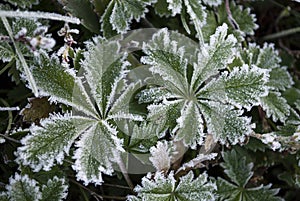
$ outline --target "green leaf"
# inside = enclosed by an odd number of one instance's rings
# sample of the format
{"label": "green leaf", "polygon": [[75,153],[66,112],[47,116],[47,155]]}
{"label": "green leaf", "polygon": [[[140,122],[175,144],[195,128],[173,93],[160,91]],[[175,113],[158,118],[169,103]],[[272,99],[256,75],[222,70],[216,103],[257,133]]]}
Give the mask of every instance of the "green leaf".
{"label": "green leaf", "polygon": [[184,49],[177,46],[177,42],[170,39],[170,34],[167,29],[162,29],[152,36],[152,42],[143,45],[143,49],[147,56],[142,57],[141,61],[146,64],[151,65],[150,71],[155,74],[160,75],[163,80],[168,83],[172,89],[176,90],[178,94],[184,93],[188,88],[186,77],[187,69],[187,60],[184,56]]}
{"label": "green leaf", "polygon": [[250,188],[246,188],[246,186],[253,174],[252,167],[253,169],[253,163],[246,163],[246,157],[239,153],[234,150],[230,151],[224,152],[223,153],[224,162],[220,164],[224,169],[224,171],[228,177],[234,183],[232,183],[221,178],[217,178],[217,193],[219,196],[219,200],[223,200],[232,201],[240,200],[247,201],[260,200],[283,201],[283,199],[279,197],[275,196],[279,191],[279,189],[271,189],[271,184],[265,186],[261,185],[257,187]]}
{"label": "green leaf", "polygon": [[203,121],[199,109],[195,103],[191,101],[184,104],[186,105],[182,108],[181,115],[177,120],[178,126],[171,132],[176,133],[175,140],[175,141],[179,141],[182,140],[185,146],[191,146],[191,148],[196,148],[197,144],[201,145],[203,143],[205,135],[204,134]]}
{"label": "green leaf", "polygon": [[[137,0],[113,0],[108,7],[113,6],[109,20],[113,30],[115,30],[119,33],[126,33],[127,30],[129,30],[129,24],[134,18],[137,22],[138,21],[146,15],[144,14],[148,12],[147,6],[148,6],[156,2],[156,0],[145,0],[141,1]],[[109,10],[105,11],[104,15],[108,15],[105,13],[110,11],[110,8]]]}
{"label": "green leaf", "polygon": [[172,10],[172,16],[176,16],[174,15],[181,13],[182,7],[182,0],[166,0],[168,3],[168,8],[171,12]]}
{"label": "green leaf", "polygon": [[260,98],[262,107],[266,112],[266,114],[268,118],[272,117],[273,121],[275,121],[276,122],[278,120],[284,123],[290,114],[290,109],[291,109],[285,98],[283,98],[279,92],[270,92],[267,97],[262,97]]}
{"label": "green leaf", "polygon": [[70,0],[66,1],[59,1],[63,6],[64,9],[72,14],[72,15],[81,19],[81,23],[88,29],[93,32],[99,34],[100,30],[100,25],[99,20],[96,14],[93,9],[92,4],[87,0]]}
{"label": "green leaf", "polygon": [[269,89],[265,86],[268,80],[269,75],[267,70],[261,69],[254,66],[250,67],[248,65],[244,65],[240,68],[236,67],[229,75],[227,72],[221,74],[219,78],[211,80],[204,88],[199,91],[198,96],[205,99],[216,100],[224,103],[228,103],[240,108],[245,107],[248,111],[255,105],[259,105],[260,101],[260,97],[263,97],[267,95]]}
{"label": "green leaf", "polygon": [[216,188],[215,184],[209,181],[206,172],[200,175],[194,179],[194,175],[191,170],[188,174],[180,178],[180,180],[177,184],[172,171],[166,178],[162,173],[157,172],[154,177],[154,179],[150,179],[150,174],[142,179],[142,186],[137,186],[134,190],[139,194],[136,196],[130,196],[129,201],[141,200],[146,201],[151,201],[155,200],[160,201],[168,201],[172,200],[183,201],[205,201],[214,200],[215,196],[214,192]]}
{"label": "green leaf", "polygon": [[94,99],[99,107],[102,117],[106,116],[109,108],[111,107],[116,95],[115,93],[115,89],[117,86],[119,81],[125,77],[126,73],[125,69],[129,64],[126,60],[125,62],[126,55],[120,52],[120,44],[116,41],[107,41],[104,39],[99,37],[92,39],[95,41],[87,43],[87,50],[84,54],[85,60],[81,62],[83,67],[85,71],[85,76],[88,83],[91,89],[91,92]]}
{"label": "green leaf", "polygon": [[3,0],[10,3],[14,5],[15,6],[19,6],[23,8],[27,7],[30,8],[31,8],[31,6],[39,3],[39,0]]}
{"label": "green leaf", "polygon": [[76,77],[75,73],[72,69],[68,69],[62,66],[59,62],[57,57],[49,58],[46,54],[42,53],[40,57],[39,66],[34,66],[32,69],[32,73],[37,85],[39,89],[40,94],[44,96],[50,96],[50,101],[57,101],[71,106],[92,116],[97,117],[97,112],[94,107],[87,93],[84,88],[83,84],[80,78]]}
{"label": "green leaf", "polygon": [[54,179],[48,180],[47,184],[42,186],[42,197],[41,201],[57,201],[65,199],[67,195],[67,191],[68,187],[64,178],[59,178],[55,176],[52,178]]}
{"label": "green leaf", "polygon": [[154,4],[154,7],[155,13],[162,17],[165,16],[165,17],[169,17],[172,13],[168,8],[168,5],[167,0],[158,0],[157,3]]}
{"label": "green leaf", "polygon": [[70,116],[67,115],[63,116],[56,115],[51,117],[50,119],[46,119],[40,122],[42,127],[38,126],[33,126],[30,128],[31,134],[27,136],[21,140],[23,146],[18,148],[18,161],[25,165],[29,165],[34,171],[39,171],[40,169],[49,170],[53,166],[55,161],[60,165],[63,161],[64,157],[64,153],[69,154],[69,150],[71,146],[77,137],[85,130],[93,124],[94,120],[82,117]]}
{"label": "green leaf", "polygon": [[253,167],[253,163],[246,164],[246,157],[242,156],[239,154],[234,150],[233,150],[229,152],[223,152],[222,157],[223,155],[224,162],[220,164],[224,169],[224,171],[229,178],[237,185],[243,187],[245,187],[248,182],[253,175],[253,172],[251,171]]}
{"label": "green leaf", "polygon": [[16,57],[15,53],[13,49],[9,44],[8,42],[1,41],[0,46],[0,59],[4,62],[9,62],[15,58]]}
{"label": "green leaf", "polygon": [[227,31],[228,27],[225,23],[222,26],[218,27],[216,31],[210,38],[210,42],[208,46],[202,47],[200,52],[198,55],[198,63],[194,65],[194,70],[191,83],[192,86],[195,91],[200,87],[202,83],[212,76],[218,74],[220,70],[226,68],[226,65],[232,61],[234,56],[236,52],[235,46],[237,41],[233,35],[227,35]]}
{"label": "green leaf", "polygon": [[194,25],[197,32],[197,37],[199,38],[200,42],[204,42],[202,41],[203,35],[202,37],[202,32],[201,28],[206,24],[206,14],[204,5],[203,7],[200,1],[196,0],[183,0],[185,4],[187,11],[187,12],[190,16],[190,18]]}
{"label": "green leaf", "polygon": [[278,68],[273,68],[270,73],[270,78],[268,84],[272,89],[277,90],[283,91],[289,88],[294,84],[293,80],[286,67],[276,67]]}
{"label": "green leaf", "polygon": [[229,19],[228,16],[225,3],[224,3],[219,7],[218,8],[218,12],[217,16],[218,20],[218,24],[221,25],[222,23],[226,23],[231,26],[230,27],[230,31],[229,32],[234,34],[240,41],[243,40],[246,35],[254,35],[254,30],[258,29],[258,25],[254,22],[256,22],[256,18],[255,15],[250,13],[250,8],[248,8],[244,9],[241,5],[236,5],[235,1],[231,1],[229,7],[234,21]]}
{"label": "green leaf", "polygon": [[232,106],[222,104],[218,102],[210,101],[200,100],[198,105],[206,123],[208,133],[213,135],[215,141],[219,141],[224,145],[228,140],[232,144],[236,144],[239,142],[244,142],[247,135],[251,134],[252,130],[251,120],[250,118],[241,116],[244,112],[241,110],[234,110]]}
{"label": "green leaf", "polygon": [[278,57],[278,53],[274,48],[274,44],[269,44],[265,43],[263,47],[263,48],[260,49],[260,52],[258,56],[256,65],[261,68],[270,69],[272,69],[278,67],[281,60],[279,56]]}
{"label": "green leaf", "polygon": [[10,178],[8,187],[7,185],[6,187],[8,196],[10,201],[20,201],[24,200],[24,201],[28,200],[37,201],[41,199],[41,193],[38,184],[34,179],[30,179],[28,175],[20,175],[17,173],[15,173],[15,176]]}
{"label": "green leaf", "polygon": [[77,149],[74,155],[75,163],[72,168],[77,172],[76,176],[78,180],[82,180],[86,186],[90,182],[97,184],[101,184],[103,181],[102,177],[102,173],[106,174],[111,175],[113,171],[112,165],[112,161],[117,153],[123,150],[122,145],[122,141],[118,139],[116,135],[118,132],[105,121],[101,121],[96,123],[86,131],[81,138],[76,144]]}
{"label": "green leaf", "polygon": [[222,0],[202,0],[203,3],[210,6],[218,6],[222,4]]}
{"label": "green leaf", "polygon": [[117,35],[118,34],[117,31],[113,30],[112,24],[110,22],[110,17],[112,13],[114,6],[114,1],[110,1],[110,2],[105,10],[104,14],[102,16],[100,21],[101,23],[101,29],[105,38],[109,39],[110,38]]}

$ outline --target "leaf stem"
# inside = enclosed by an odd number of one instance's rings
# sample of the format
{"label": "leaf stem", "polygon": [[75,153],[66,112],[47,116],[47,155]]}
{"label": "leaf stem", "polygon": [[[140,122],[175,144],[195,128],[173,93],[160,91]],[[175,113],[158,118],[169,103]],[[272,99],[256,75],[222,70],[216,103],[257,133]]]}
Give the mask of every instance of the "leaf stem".
{"label": "leaf stem", "polygon": [[300,27],[295,27],[297,28],[293,28],[285,30],[272,34],[268,35],[263,37],[263,40],[270,40],[278,38],[285,37],[289,35],[294,34],[298,32],[300,32]]}
{"label": "leaf stem", "polygon": [[133,190],[134,188],[134,186],[131,180],[127,171],[124,163],[119,153],[114,153],[114,157],[120,169],[120,170],[122,173],[130,189]]}
{"label": "leaf stem", "polygon": [[0,10],[0,16],[1,18],[12,17],[30,18],[33,19],[39,18],[40,19],[47,19],[51,20],[62,21],[75,24],[80,24],[80,20],[79,19],[74,17],[70,17],[54,13],[43,12],[35,11],[34,12],[30,11],[8,11]]}
{"label": "leaf stem", "polygon": [[[10,129],[11,129],[11,125],[13,120],[12,109],[20,109],[18,108],[10,108],[9,104],[3,99],[1,97],[0,100],[3,104],[3,105],[7,107],[5,111],[9,112],[8,113],[9,119],[8,118],[8,123],[6,131],[7,134]],[[0,110],[1,112],[1,108],[0,106]]]}
{"label": "leaf stem", "polygon": [[[33,92],[36,97],[40,96],[39,95],[37,87],[34,79],[31,73],[23,55],[20,50],[14,39],[13,33],[11,27],[8,22],[7,18],[5,17],[1,17],[2,20],[5,27],[11,39],[16,51],[16,53],[23,67],[24,72],[28,80],[29,85]],[[0,11],[0,16],[1,16],[1,12],[3,11]]]}

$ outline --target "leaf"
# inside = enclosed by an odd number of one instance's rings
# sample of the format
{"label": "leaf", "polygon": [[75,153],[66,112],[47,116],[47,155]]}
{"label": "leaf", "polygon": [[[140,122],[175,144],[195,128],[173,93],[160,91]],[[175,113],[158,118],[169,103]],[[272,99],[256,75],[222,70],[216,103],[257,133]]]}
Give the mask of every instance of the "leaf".
{"label": "leaf", "polygon": [[223,156],[224,162],[220,164],[224,169],[224,171],[228,177],[234,183],[232,183],[221,178],[217,178],[217,186],[218,188],[217,193],[220,197],[220,200],[229,200],[227,201],[244,200],[246,201],[259,200],[283,201],[283,199],[275,196],[279,191],[279,189],[271,189],[271,184],[265,186],[261,185],[257,187],[250,188],[246,188],[246,186],[253,174],[252,167],[253,169],[253,163],[246,163],[246,157],[239,153],[234,150],[231,151],[223,152]]}
{"label": "leaf", "polygon": [[277,52],[274,48],[274,44],[269,44],[265,43],[263,47],[263,48],[260,49],[260,52],[258,56],[256,65],[261,68],[270,69],[272,69],[278,67],[281,60],[279,56],[278,55],[278,50]]}
{"label": "leaf", "polygon": [[151,42],[143,45],[143,51],[148,55],[143,57],[142,57],[141,61],[146,64],[151,65],[150,71],[155,74],[160,75],[162,79],[166,82],[170,83],[171,87],[178,91],[178,94],[184,93],[188,89],[186,77],[187,65],[187,60],[184,56],[184,49],[177,47],[177,42],[170,39],[170,34],[167,29],[162,29],[153,35]]}
{"label": "leaf", "polygon": [[154,180],[150,179],[150,174],[142,179],[142,186],[138,186],[133,190],[138,193],[137,197],[133,196],[128,197],[130,201],[138,200],[149,201],[157,200],[158,201],[167,201],[171,200],[184,201],[205,201],[214,200],[215,196],[214,192],[216,188],[215,184],[209,181],[206,172],[200,175],[194,179],[194,175],[191,170],[188,174],[180,178],[180,181],[177,183],[174,177],[174,173],[172,172],[166,177],[161,173],[157,172],[154,177]]}
{"label": "leaf", "polygon": [[95,33],[98,33],[99,35],[100,29],[100,25],[99,20],[96,14],[93,10],[91,3],[87,0],[69,0],[67,1],[58,1],[62,4],[64,9],[69,12],[74,16],[78,17],[78,18],[82,19],[81,22],[86,28]]}
{"label": "leaf", "polygon": [[86,186],[90,182],[97,184],[101,184],[103,181],[102,177],[102,173],[110,175],[113,173],[112,162],[116,153],[123,150],[122,145],[122,141],[116,137],[117,131],[106,122],[102,121],[97,123],[96,123],[86,131],[80,140],[76,144],[77,149],[74,155],[75,163],[72,168],[77,172],[76,176],[78,180],[82,180]]}
{"label": "leaf", "polygon": [[16,56],[13,49],[8,43],[9,42],[1,41],[0,46],[0,56],[1,54],[0,59],[4,62],[8,62],[12,61],[15,57]]}
{"label": "leaf", "polygon": [[151,147],[150,150],[151,156],[149,159],[158,172],[163,171],[163,172],[167,172],[169,169],[171,165],[171,162],[170,149],[169,149],[167,141],[162,141],[164,142],[158,141],[156,146]]}
{"label": "leaf", "polygon": [[172,13],[168,8],[168,5],[167,0],[158,0],[154,5],[154,7],[155,13],[162,17],[165,16],[165,17],[169,17]]}
{"label": "leaf", "polygon": [[259,105],[260,101],[260,97],[266,96],[268,92],[268,88],[265,86],[268,81],[269,74],[267,70],[258,68],[254,66],[249,67],[248,65],[244,65],[240,68],[236,67],[229,75],[227,72],[222,73],[220,77],[216,79],[211,80],[208,85],[207,85],[199,91],[198,96],[202,98],[213,100],[217,100],[224,103],[228,103],[240,108],[245,107],[248,111],[255,105]]}
{"label": "leaf", "polygon": [[239,110],[235,110],[230,106],[222,104],[217,102],[211,101],[199,101],[199,106],[202,114],[206,123],[208,133],[213,135],[215,141],[220,141],[224,145],[228,140],[232,144],[236,144],[239,142],[244,142],[246,136],[250,135],[252,131],[251,118],[241,116],[243,111]]}
{"label": "leaf", "polygon": [[226,65],[232,61],[234,56],[236,52],[235,47],[237,41],[233,35],[227,36],[227,31],[228,27],[225,23],[222,26],[218,27],[215,33],[210,38],[210,44],[207,46],[201,47],[201,51],[198,55],[198,63],[194,65],[194,70],[191,82],[191,85],[195,91],[200,87],[202,83],[212,76],[218,74],[219,70],[226,68]]}
{"label": "leaf", "polygon": [[10,201],[14,201],[27,200],[37,201],[41,199],[41,193],[39,189],[39,187],[37,183],[34,179],[30,179],[28,175],[20,175],[17,173],[15,173],[15,176],[10,178],[9,181],[9,185],[6,186],[8,196]]}
{"label": "leaf", "polygon": [[273,68],[270,73],[270,78],[268,84],[272,89],[277,90],[283,91],[291,87],[294,83],[292,78],[287,69],[287,67],[276,67],[278,68]]}
{"label": "leaf", "polygon": [[182,7],[182,0],[166,0],[168,3],[168,8],[171,12],[172,10],[172,16],[176,16],[174,15],[181,13]]}
{"label": "leaf", "polygon": [[38,123],[41,119],[49,117],[49,114],[55,111],[55,106],[50,104],[48,101],[49,100],[45,97],[42,98],[30,98],[28,99],[29,103],[20,113],[22,116],[23,114],[23,121],[32,122]]}
{"label": "leaf", "polygon": [[269,96],[263,97],[261,99],[261,104],[262,108],[266,111],[266,114],[268,118],[272,117],[273,121],[277,122],[276,121],[278,120],[284,123],[290,114],[290,107],[286,100],[281,95],[279,92],[271,92],[267,95]]}
{"label": "leaf", "polygon": [[203,35],[202,37],[202,32],[201,28],[206,24],[206,17],[207,15],[205,11],[205,7],[197,0],[184,0],[185,5],[187,10],[187,12],[190,16],[190,18],[194,25],[197,32],[197,36],[201,42]]}
{"label": "leaf", "polygon": [[24,8],[26,7],[31,8],[31,6],[39,3],[39,0],[3,0],[10,3],[14,5],[14,6],[18,6]]}
{"label": "leaf", "polygon": [[64,178],[59,178],[55,176],[52,178],[54,179],[48,180],[47,184],[42,186],[42,201],[57,201],[65,199],[67,195],[67,191],[68,187]]}
{"label": "leaf", "polygon": [[76,77],[75,72],[70,69],[64,68],[59,62],[57,57],[49,58],[46,54],[42,53],[40,59],[39,63],[39,67],[35,66],[32,69],[32,73],[37,85],[39,89],[40,94],[44,96],[50,96],[50,101],[57,101],[69,105],[94,117],[97,117],[97,112],[94,107],[87,93],[84,88],[83,84],[80,78]]}
{"label": "leaf", "polygon": [[178,126],[171,132],[176,133],[175,139],[173,140],[178,141],[182,140],[184,144],[185,145],[195,149],[198,143],[199,145],[203,144],[203,140],[205,136],[203,130],[204,130],[203,125],[203,121],[199,109],[195,103],[191,101],[186,103],[185,104],[181,111],[181,115],[177,120]]}
{"label": "leaf", "polygon": [[105,10],[104,14],[102,16],[100,21],[101,25],[101,31],[103,32],[103,36],[108,39],[112,37],[117,35],[118,34],[117,31],[113,30],[112,24],[110,22],[110,17],[112,13],[114,6],[114,1],[110,1],[108,5]]}
{"label": "leaf", "polygon": [[125,77],[127,71],[125,70],[129,63],[125,60],[126,54],[120,52],[120,44],[116,41],[106,41],[105,39],[98,37],[100,38],[94,38],[94,41],[87,43],[87,50],[84,54],[85,60],[81,64],[85,71],[85,76],[88,83],[91,89],[91,93],[99,107],[102,117],[106,116],[109,108],[111,107],[116,95],[115,90],[119,81]]}
{"label": "leaf", "polygon": [[248,182],[253,175],[253,172],[251,171],[253,167],[253,163],[246,164],[246,157],[244,157],[239,154],[234,150],[233,150],[229,152],[223,152],[222,156],[223,156],[224,161],[221,165],[224,169],[224,171],[229,178],[237,185],[243,187],[245,187]]}
{"label": "leaf", "polygon": [[[112,6],[113,5],[109,19],[109,21],[111,25],[113,30],[115,30],[119,33],[126,33],[127,30],[129,30],[129,24],[134,18],[137,22],[138,21],[146,15],[144,14],[148,12],[147,6],[148,6],[156,2],[156,0],[145,0],[141,1],[137,0],[124,0],[120,1],[118,0],[115,0],[111,1],[108,7]],[[106,12],[110,12],[110,9],[107,9],[104,14],[107,18],[108,16]]]}
{"label": "leaf", "polygon": [[[223,23],[227,23],[230,27],[230,31],[229,32],[234,34],[240,41],[243,40],[246,35],[254,35],[254,30],[258,29],[258,25],[254,22],[256,22],[256,18],[255,15],[250,13],[250,8],[245,8],[245,9],[240,5],[236,5],[235,1],[231,1],[229,7],[230,5],[230,10],[233,18],[235,22],[229,21],[225,3],[224,3],[219,7],[217,17],[218,15],[218,21],[219,25]],[[234,27],[230,24],[234,24],[235,27]]]}
{"label": "leaf", "polygon": [[57,116],[53,116],[49,119],[42,120],[40,124],[43,127],[36,126],[32,126],[30,129],[31,134],[22,139],[21,142],[23,146],[18,148],[17,156],[18,155],[17,160],[21,162],[25,165],[28,165],[36,172],[42,169],[49,170],[53,166],[55,161],[60,165],[63,161],[64,157],[64,153],[69,154],[69,150],[71,146],[77,137],[85,130],[90,127],[94,120],[82,117],[70,116],[67,115],[63,116],[55,115]]}

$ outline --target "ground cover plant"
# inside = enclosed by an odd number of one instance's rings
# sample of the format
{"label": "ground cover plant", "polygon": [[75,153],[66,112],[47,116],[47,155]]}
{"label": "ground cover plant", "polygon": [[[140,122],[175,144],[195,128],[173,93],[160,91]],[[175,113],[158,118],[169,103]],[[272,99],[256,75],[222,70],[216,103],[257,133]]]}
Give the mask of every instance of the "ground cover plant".
{"label": "ground cover plant", "polygon": [[168,201],[248,200],[293,201],[298,199],[300,191],[300,93],[299,46],[300,2],[294,1],[164,0],[52,0],[5,0],[0,5],[0,95],[0,200],[20,200],[41,201],[72,200],[85,201],[89,200]]}

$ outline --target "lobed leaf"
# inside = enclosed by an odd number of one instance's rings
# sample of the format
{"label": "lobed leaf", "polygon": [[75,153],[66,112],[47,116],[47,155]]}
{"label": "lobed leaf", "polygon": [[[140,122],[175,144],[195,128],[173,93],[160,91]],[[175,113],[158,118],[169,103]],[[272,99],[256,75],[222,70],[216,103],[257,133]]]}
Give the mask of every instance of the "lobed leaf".
{"label": "lobed leaf", "polygon": [[10,3],[14,5],[14,6],[18,6],[24,8],[26,7],[31,8],[33,4],[34,5],[35,5],[39,3],[39,0],[3,0]]}
{"label": "lobed leaf", "polygon": [[25,165],[28,165],[36,172],[42,169],[49,170],[53,166],[55,161],[60,164],[62,163],[64,158],[64,153],[69,154],[69,150],[71,146],[77,137],[85,130],[93,124],[94,120],[82,117],[76,116],[61,116],[55,115],[57,116],[53,116],[49,119],[42,120],[40,124],[43,127],[37,126],[32,126],[30,129],[31,134],[24,137],[20,142],[24,145],[20,147],[19,146],[17,154],[18,156],[18,161]]}
{"label": "lobed leaf", "polygon": [[73,70],[65,68],[60,64],[57,57],[49,58],[46,54],[42,53],[39,63],[39,67],[35,65],[32,69],[32,73],[37,85],[39,89],[40,94],[44,96],[50,96],[50,101],[57,101],[71,106],[87,114],[97,118],[97,112],[94,107],[87,93],[84,88],[82,81],[78,76],[77,78]]}
{"label": "lobed leaf", "polygon": [[59,201],[64,199],[67,197],[67,193],[68,187],[64,178],[59,178],[56,176],[55,175],[52,179],[48,180],[47,184],[42,186],[42,191],[41,189],[42,195],[42,201]]}
{"label": "lobed leaf", "polygon": [[222,26],[218,27],[216,31],[210,38],[210,44],[206,46],[202,47],[200,52],[198,55],[198,63],[194,65],[194,70],[191,82],[191,85],[195,91],[200,87],[202,83],[212,76],[218,74],[219,70],[226,68],[226,65],[232,61],[234,56],[236,52],[235,47],[237,40],[233,35],[227,35],[227,31],[228,27],[225,23]]}
{"label": "lobed leaf", "polygon": [[287,102],[285,98],[283,98],[279,92],[270,92],[268,95],[268,96],[260,98],[262,107],[266,112],[266,114],[268,118],[272,117],[273,121],[275,121],[276,122],[278,120],[284,123],[290,114],[290,110],[291,108]]}
{"label": "lobed leaf", "polygon": [[77,172],[76,176],[78,180],[82,180],[86,186],[89,183],[100,184],[103,182],[102,173],[106,174],[111,175],[113,171],[112,165],[112,161],[114,158],[114,153],[124,150],[121,145],[123,142],[116,137],[117,131],[106,122],[105,121],[101,121],[96,123],[91,127],[85,131],[81,138],[76,144],[77,149],[73,157],[75,159],[75,163],[72,168]]}
{"label": "lobed leaf", "polygon": [[215,196],[214,192],[216,189],[216,185],[209,181],[206,173],[201,174],[196,178],[194,180],[194,175],[191,170],[188,174],[180,178],[180,181],[177,183],[174,177],[174,173],[172,172],[166,177],[161,173],[157,172],[154,177],[154,180],[150,179],[150,174],[142,179],[142,186],[137,186],[134,190],[139,194],[136,196],[129,196],[129,201],[141,200],[146,201],[154,201],[152,200],[165,201],[173,200],[182,201],[205,201],[214,200]]}
{"label": "lobed leaf", "polygon": [[258,68],[254,66],[250,68],[248,65],[244,65],[240,68],[236,67],[229,75],[227,72],[222,73],[220,77],[216,79],[211,80],[206,86],[199,91],[198,96],[200,98],[208,99],[216,101],[216,100],[224,103],[228,103],[233,105],[239,108],[245,107],[248,111],[255,105],[259,105],[260,101],[260,97],[263,97],[267,95],[269,89],[266,85],[269,75],[267,70]]}

